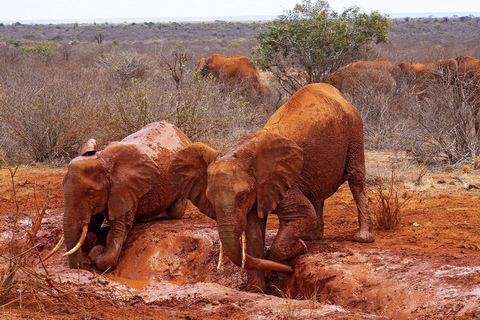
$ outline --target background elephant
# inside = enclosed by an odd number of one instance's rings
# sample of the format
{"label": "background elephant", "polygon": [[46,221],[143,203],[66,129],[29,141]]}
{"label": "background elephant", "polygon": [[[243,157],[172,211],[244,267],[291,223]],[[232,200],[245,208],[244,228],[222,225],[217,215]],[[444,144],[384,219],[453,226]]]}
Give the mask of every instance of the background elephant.
{"label": "background elephant", "polygon": [[396,83],[394,78],[392,75],[393,64],[387,60],[383,59],[379,59],[371,61],[357,61],[341,68],[336,72],[330,75],[325,81],[338,89],[345,95],[347,94],[354,98],[359,95],[365,95],[365,92],[372,91],[384,93],[388,94],[394,91],[396,87]]}
{"label": "background elephant", "polygon": [[[167,179],[167,169],[175,152],[191,144],[188,138],[176,127],[165,121],[148,125],[118,142],[111,143],[104,150],[97,152],[95,140],[91,139],[83,148],[81,155],[71,161],[63,181],[65,201],[64,233],[67,250],[73,251],[69,256],[69,264],[71,268],[88,268],[89,261],[93,262],[99,270],[107,270],[116,266],[123,245],[134,222],[150,220],[162,216],[178,219],[183,216],[187,200],[181,197],[176,189]],[[108,227],[101,227],[104,222],[108,222]],[[83,260],[86,254],[90,260]]]}
{"label": "background elephant", "polygon": [[443,87],[454,83],[457,67],[457,63],[455,59],[446,59],[444,60],[421,62],[402,62],[393,68],[392,73],[397,82],[398,85],[403,85],[412,86],[414,91],[418,94],[421,94],[427,91],[430,86],[439,86]]}
{"label": "background elephant", "polygon": [[[362,242],[374,242],[373,226],[365,188],[365,174],[363,128],[362,119],[358,111],[331,85],[320,83],[305,86],[292,96],[290,100],[274,113],[262,130],[242,136],[237,145],[221,158],[219,152],[201,143],[196,143],[178,152],[172,161],[168,170],[169,177],[183,195],[190,199],[202,212],[217,221],[219,234],[225,254],[237,265],[253,270],[293,271],[289,266],[261,258],[264,253],[265,228],[267,215],[272,212],[278,215],[281,225],[269,253],[274,260],[285,261],[307,251],[306,244],[300,239],[320,239],[323,235],[323,208],[325,199],[334,194],[340,185],[347,180],[357,205],[360,228],[353,239]],[[249,288],[265,289],[264,271],[249,271]],[[240,240],[243,232],[246,232],[246,254]]]}
{"label": "background elephant", "polygon": [[470,56],[460,56],[455,59],[458,63],[457,82],[457,88],[461,101],[466,101],[471,106],[474,119],[474,129],[473,136],[478,136],[480,131],[480,60]]}
{"label": "background elephant", "polygon": [[211,74],[220,81],[236,86],[241,85],[246,92],[253,95],[257,94],[270,95],[271,93],[270,88],[260,83],[260,76],[258,70],[248,57],[240,55],[227,56],[219,54],[214,54],[208,58],[203,58],[196,64],[196,71],[205,76]]}

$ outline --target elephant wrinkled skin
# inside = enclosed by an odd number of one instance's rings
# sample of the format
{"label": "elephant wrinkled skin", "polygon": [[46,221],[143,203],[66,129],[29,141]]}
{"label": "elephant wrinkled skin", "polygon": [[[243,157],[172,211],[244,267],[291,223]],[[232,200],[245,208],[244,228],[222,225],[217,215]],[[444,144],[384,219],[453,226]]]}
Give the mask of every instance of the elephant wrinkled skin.
{"label": "elephant wrinkled skin", "polygon": [[64,229],[65,242],[68,250],[79,246],[82,231],[88,232],[79,250],[69,255],[69,264],[71,268],[88,268],[91,261],[100,270],[113,269],[117,264],[123,244],[134,222],[151,220],[163,216],[177,219],[182,217],[185,211],[186,201],[169,181],[167,177],[167,169],[176,151],[191,144],[188,138],[176,127],[165,121],[150,124],[120,141],[109,144],[104,150],[97,152],[95,139],[89,140],[82,149],[81,155],[71,161],[63,181],[65,200]]}
{"label": "elephant wrinkled skin", "polygon": [[[220,158],[219,152],[201,143],[196,143],[179,151],[171,162],[168,173],[170,179],[185,197],[189,198],[203,213],[217,221],[219,234],[225,254],[237,265],[241,265],[248,269],[249,289],[265,289],[263,270],[291,272],[292,268],[282,263],[262,259],[264,252],[266,218],[269,213],[277,214],[280,222],[279,230],[269,252],[270,257],[278,261],[285,261],[305,252],[307,248],[302,239],[321,239],[323,235],[323,208],[325,199],[333,195],[343,182],[348,181],[358,208],[359,229],[353,239],[362,242],[374,242],[373,226],[366,193],[363,130],[362,119],[357,109],[348,102],[337,89],[326,83],[306,85],[292,96],[290,100],[276,111],[262,130],[242,136],[236,146]],[[246,235],[246,255],[240,241],[243,231]]]}

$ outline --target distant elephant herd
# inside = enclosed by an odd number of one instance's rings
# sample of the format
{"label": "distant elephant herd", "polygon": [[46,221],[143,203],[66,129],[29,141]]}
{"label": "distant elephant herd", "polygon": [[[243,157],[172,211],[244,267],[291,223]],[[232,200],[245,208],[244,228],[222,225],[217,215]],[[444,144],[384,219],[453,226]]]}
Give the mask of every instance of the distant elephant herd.
{"label": "distant elephant herd", "polygon": [[389,61],[384,59],[379,59],[372,61],[358,61],[347,65],[341,68],[336,72],[330,75],[325,81],[338,89],[344,94],[355,95],[359,82],[365,82],[374,83],[376,89],[385,92],[391,91],[401,86],[406,86],[412,89],[415,95],[421,95],[427,92],[431,86],[454,88],[459,95],[475,109],[476,113],[477,124],[480,120],[480,60],[470,56],[463,55],[456,58],[435,61],[421,62],[404,62],[394,65]]}
{"label": "distant elephant herd", "polygon": [[[248,271],[248,289],[265,290],[264,270],[288,273],[294,271],[288,261],[306,252],[308,241],[322,239],[324,226],[323,209],[325,200],[336,192],[339,186],[347,180],[357,206],[359,227],[353,239],[360,242],[373,242],[375,238],[372,219],[366,192],[363,126],[361,115],[344,97],[338,89],[327,83],[305,85],[273,114],[261,130],[242,136],[234,147],[224,155],[204,143],[193,143],[176,127],[166,121],[152,123],[118,142],[114,142],[99,151],[93,138],[86,143],[79,156],[71,161],[63,183],[65,200],[64,235],[70,267],[90,269],[93,265],[100,270],[112,270],[117,264],[127,237],[135,222],[147,221],[160,217],[180,219],[184,214],[188,198],[203,214],[217,222],[221,248],[232,262]],[[428,64],[401,64],[395,67],[385,60],[356,62],[341,69],[331,77],[331,83],[337,86],[343,74],[368,65],[369,70],[387,70],[406,74],[425,72],[432,74],[450,72],[463,77],[478,76],[471,74],[474,64],[479,72],[479,61],[468,56]],[[219,78],[242,72],[251,78],[252,89],[269,94],[269,89],[260,84],[257,69],[240,56],[227,57],[215,55],[200,61],[197,67],[201,72],[210,73]],[[280,224],[278,232],[268,253],[264,253],[266,221],[269,214],[277,214]],[[236,60],[246,71],[233,71]],[[230,67],[219,67],[223,62]]]}

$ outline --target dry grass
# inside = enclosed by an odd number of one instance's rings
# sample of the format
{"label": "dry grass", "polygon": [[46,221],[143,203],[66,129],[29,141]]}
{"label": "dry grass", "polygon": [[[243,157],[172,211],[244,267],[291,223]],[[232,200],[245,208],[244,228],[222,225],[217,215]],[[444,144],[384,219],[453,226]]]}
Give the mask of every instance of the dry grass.
{"label": "dry grass", "polygon": [[394,230],[399,225],[402,220],[402,211],[411,198],[411,195],[405,192],[400,196],[395,185],[397,184],[397,178],[393,167],[389,178],[382,178],[377,181],[376,187],[372,190],[375,198],[375,202],[372,209],[374,220],[377,228],[381,230]]}
{"label": "dry grass", "polygon": [[101,147],[109,142],[119,140],[150,122],[168,120],[177,126],[194,141],[202,141],[222,150],[232,145],[240,135],[259,129],[281,102],[273,98],[274,103],[245,96],[240,88],[223,85],[211,79],[198,76],[194,71],[196,61],[187,49],[164,48],[162,44],[151,43],[148,47],[135,44],[119,46],[104,44],[97,46],[80,45],[72,46],[69,55],[57,54],[47,65],[35,53],[27,53],[1,43],[4,51],[18,50],[14,58],[0,57],[0,127],[5,134],[0,140],[0,154],[6,163],[15,164],[21,163],[67,161],[77,155],[79,149],[87,139],[95,137]]}

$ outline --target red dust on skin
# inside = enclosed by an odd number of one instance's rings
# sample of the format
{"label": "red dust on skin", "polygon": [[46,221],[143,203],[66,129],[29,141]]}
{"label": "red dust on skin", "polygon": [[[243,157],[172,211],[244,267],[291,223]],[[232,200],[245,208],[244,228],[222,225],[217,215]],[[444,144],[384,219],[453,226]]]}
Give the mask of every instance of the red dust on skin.
{"label": "red dust on skin", "polygon": [[197,72],[204,76],[208,76],[210,74],[218,80],[231,85],[240,85],[245,88],[246,93],[252,96],[259,95],[268,96],[272,93],[268,87],[261,83],[261,78],[258,69],[253,64],[248,57],[240,55],[227,56],[219,54],[214,54],[208,58],[201,58],[196,65],[196,72]]}
{"label": "red dust on skin", "polygon": [[[403,220],[394,231],[376,231],[376,243],[361,244],[351,241],[351,235],[357,227],[357,217],[352,211],[355,206],[347,185],[342,185],[337,193],[325,202],[325,235],[321,241],[306,241],[309,251],[295,260],[295,274],[282,278],[267,273],[267,288],[279,297],[242,291],[247,275],[226,259],[220,271],[216,270],[219,246],[215,223],[189,204],[185,218],[178,220],[159,220],[135,226],[128,238],[117,268],[103,280],[106,285],[114,285],[118,282],[126,284],[122,290],[130,290],[129,296],[138,298],[125,302],[120,298],[114,298],[115,307],[105,302],[99,302],[98,307],[84,312],[91,318],[173,318],[246,319],[250,318],[265,319],[279,318],[290,313],[292,319],[318,318],[339,319],[409,319],[445,318],[470,319],[480,314],[480,208],[480,193],[477,189],[465,190],[454,176],[459,176],[468,183],[480,184],[480,169],[464,174],[459,170],[440,170],[435,173],[426,173],[421,186],[410,186],[408,190],[413,196],[403,212]],[[34,185],[38,204],[43,204],[48,185],[50,201],[48,210],[37,238],[41,255],[46,255],[55,245],[62,233],[63,196],[61,182],[67,168],[20,167],[15,178],[21,224],[28,220],[34,206]],[[8,170],[2,169],[0,173],[0,210],[3,215],[0,238],[0,251],[6,253],[16,210]],[[15,319],[26,318],[54,318],[77,319],[79,314],[65,314],[61,309],[41,311],[33,304],[23,301],[22,307],[16,302],[2,309],[2,315]],[[67,276],[72,271],[71,280],[74,284],[79,278],[88,281],[96,274],[83,270],[69,270],[64,247],[46,263],[52,278]],[[373,181],[373,165],[391,158],[391,154],[372,152],[366,154],[368,181]],[[267,225],[267,248],[270,244],[278,228],[277,216],[270,216]],[[417,177],[399,174],[397,186],[399,190]],[[17,242],[22,242],[26,235],[19,230],[16,235]],[[419,171],[415,166],[408,165],[409,171]],[[306,300],[296,300],[281,297],[301,298]],[[374,211],[374,200],[371,195],[371,204]],[[372,182],[368,184],[369,192],[373,187]]]}

